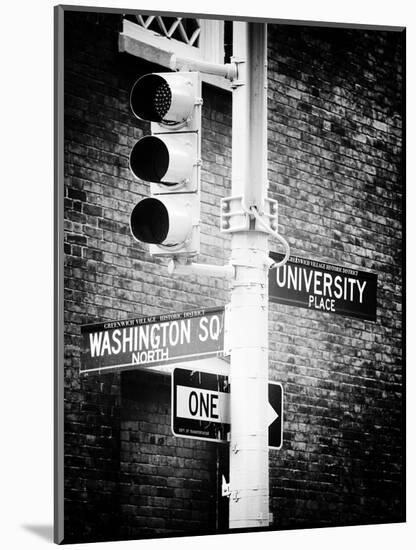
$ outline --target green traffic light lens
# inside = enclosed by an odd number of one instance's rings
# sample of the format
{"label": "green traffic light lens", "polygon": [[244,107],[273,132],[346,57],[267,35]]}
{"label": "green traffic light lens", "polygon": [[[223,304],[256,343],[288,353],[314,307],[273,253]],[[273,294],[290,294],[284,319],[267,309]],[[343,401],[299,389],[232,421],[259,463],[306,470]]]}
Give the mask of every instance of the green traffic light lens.
{"label": "green traffic light lens", "polygon": [[139,202],[132,211],[130,222],[131,231],[136,240],[146,243],[153,244],[162,244],[167,237],[169,230],[169,216],[168,211],[163,203],[157,199],[153,198],[146,198]]}

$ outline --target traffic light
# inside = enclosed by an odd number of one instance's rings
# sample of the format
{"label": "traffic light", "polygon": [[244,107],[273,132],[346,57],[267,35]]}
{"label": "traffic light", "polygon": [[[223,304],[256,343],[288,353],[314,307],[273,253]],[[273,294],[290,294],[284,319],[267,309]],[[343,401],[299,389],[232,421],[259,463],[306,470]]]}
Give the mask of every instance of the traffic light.
{"label": "traffic light", "polygon": [[200,193],[201,95],[201,81],[199,72],[178,72],[176,73],[155,73],[144,75],[136,81],[132,88],[130,98],[131,109],[137,118],[151,123],[151,134],[139,139],[131,150],[130,157],[130,169],[135,177],[150,183],[151,196],[138,202],[132,211],[130,219],[130,226],[133,237],[138,241],[149,244],[150,253],[156,256],[175,256],[190,257],[199,254]]}

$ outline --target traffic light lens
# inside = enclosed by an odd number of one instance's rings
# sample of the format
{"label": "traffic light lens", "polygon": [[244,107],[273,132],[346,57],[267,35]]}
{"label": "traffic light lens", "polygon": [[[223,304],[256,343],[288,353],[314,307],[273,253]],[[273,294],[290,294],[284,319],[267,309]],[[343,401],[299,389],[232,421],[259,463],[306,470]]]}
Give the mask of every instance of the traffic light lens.
{"label": "traffic light lens", "polygon": [[132,233],[136,240],[151,244],[162,244],[165,240],[169,231],[169,217],[168,210],[162,202],[154,198],[146,198],[138,203],[133,210],[131,215],[130,224]]}
{"label": "traffic light lens", "polygon": [[146,136],[138,141],[133,148],[130,155],[130,166],[132,171],[135,176],[146,181],[159,183],[167,172],[169,165],[169,152],[164,142],[160,139],[154,136]]}
{"label": "traffic light lens", "polygon": [[164,119],[170,108],[172,99],[172,95],[171,90],[169,86],[165,81],[161,85],[156,88],[154,98],[154,108],[155,112],[160,118],[160,120]]}
{"label": "traffic light lens", "polygon": [[164,78],[156,74],[148,74],[137,80],[132,89],[130,99],[131,107],[134,114],[140,119],[155,122],[167,122],[163,119],[167,114],[171,106],[172,100],[172,94],[170,86]]}

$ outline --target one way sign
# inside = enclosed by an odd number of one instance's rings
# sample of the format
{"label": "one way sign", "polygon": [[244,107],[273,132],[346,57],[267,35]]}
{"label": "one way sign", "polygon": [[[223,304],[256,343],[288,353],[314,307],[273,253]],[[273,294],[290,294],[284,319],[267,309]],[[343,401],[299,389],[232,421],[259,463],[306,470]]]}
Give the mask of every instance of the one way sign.
{"label": "one way sign", "polygon": [[[179,368],[175,368],[172,373],[172,431],[175,436],[198,439],[227,442],[231,426],[230,411],[230,388],[227,376],[218,374],[208,373]],[[281,384],[276,382],[269,382],[268,391],[269,404],[268,411],[268,424],[269,448],[278,449],[282,448],[283,435],[282,431],[283,425],[283,389]]]}
{"label": "one way sign", "polygon": [[269,413],[269,426],[268,430],[269,440],[268,438],[269,448],[278,449],[282,448],[283,438],[283,388],[281,384],[276,382],[269,382],[268,387]]}

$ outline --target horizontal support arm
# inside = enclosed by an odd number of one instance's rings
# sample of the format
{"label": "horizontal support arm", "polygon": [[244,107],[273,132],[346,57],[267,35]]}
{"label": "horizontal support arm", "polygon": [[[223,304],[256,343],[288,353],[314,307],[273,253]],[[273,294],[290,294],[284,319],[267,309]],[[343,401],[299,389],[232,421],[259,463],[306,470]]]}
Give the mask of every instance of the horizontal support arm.
{"label": "horizontal support arm", "polygon": [[221,76],[232,81],[237,77],[237,67],[236,63],[221,64],[192,59],[181,57],[172,54],[169,65],[170,69],[175,71],[186,70],[194,70],[213,75]]}
{"label": "horizontal support arm", "polygon": [[228,279],[232,279],[234,276],[234,267],[230,265],[221,266],[209,264],[192,263],[188,264],[183,264],[171,259],[168,264],[168,273],[178,275],[198,275],[215,277]]}

